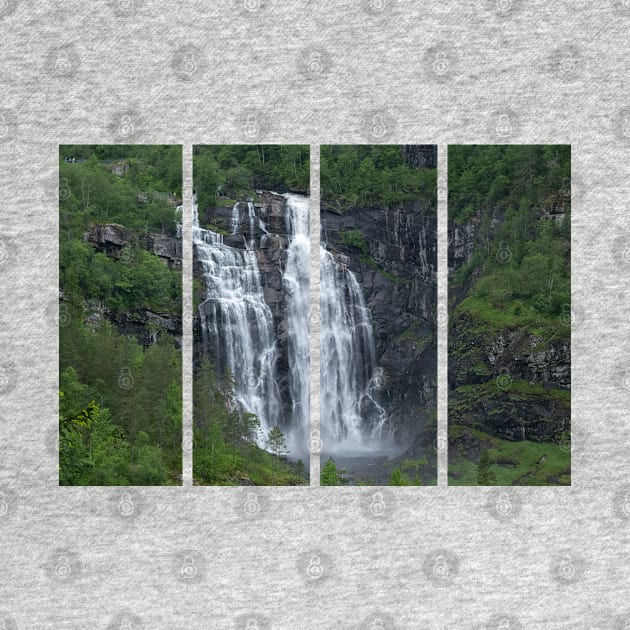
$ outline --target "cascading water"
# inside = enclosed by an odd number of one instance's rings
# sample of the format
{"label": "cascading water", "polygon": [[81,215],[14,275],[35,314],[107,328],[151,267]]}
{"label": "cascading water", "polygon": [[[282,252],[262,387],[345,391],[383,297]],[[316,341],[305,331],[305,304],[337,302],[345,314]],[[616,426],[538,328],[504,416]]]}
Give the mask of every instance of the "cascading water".
{"label": "cascading water", "polygon": [[309,316],[310,294],[310,249],[309,226],[309,198],[293,194],[285,194],[287,205],[286,223],[289,241],[283,284],[286,300],[288,328],[288,354],[290,371],[291,411],[290,427],[287,436],[288,445],[291,452],[304,452],[309,423],[310,367]]}
{"label": "cascading water", "polygon": [[379,448],[383,440],[383,429],[388,420],[386,412],[376,399],[376,393],[383,385],[382,369],[376,365],[374,337],[370,313],[365,303],[361,289],[353,273],[343,264],[337,263],[331,253],[320,246],[321,300],[321,368],[320,372],[321,404],[321,434],[327,452],[365,451]]}
{"label": "cascading water", "polygon": [[[196,200],[193,204],[193,240],[198,258],[202,265],[206,286],[205,298],[199,307],[204,345],[206,349],[212,347],[219,375],[228,369],[234,379],[234,391],[236,402],[242,412],[255,414],[259,418],[261,426],[259,444],[264,447],[264,440],[270,428],[279,422],[281,411],[280,397],[274,375],[276,351],[272,312],[264,299],[256,253],[253,248],[253,229],[250,229],[250,239],[244,250],[225,245],[223,235],[199,227],[198,208]],[[238,203],[232,213],[232,227],[235,233],[241,224]],[[250,217],[254,210],[251,204]]]}

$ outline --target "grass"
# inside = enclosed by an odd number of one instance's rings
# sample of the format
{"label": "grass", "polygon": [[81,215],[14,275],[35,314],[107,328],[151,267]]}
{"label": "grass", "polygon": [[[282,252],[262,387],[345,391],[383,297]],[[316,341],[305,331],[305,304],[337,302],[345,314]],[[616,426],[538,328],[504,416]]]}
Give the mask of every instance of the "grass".
{"label": "grass", "polygon": [[[308,479],[297,472],[296,465],[275,456],[257,447],[253,447],[247,463],[242,453],[238,452],[234,458],[231,452],[216,453],[212,464],[208,452],[201,449],[195,449],[193,477],[197,485],[237,486],[242,485],[271,486],[285,486],[308,485]],[[272,461],[274,468],[272,485]],[[207,473],[211,467],[212,475]]]}
{"label": "grass", "polygon": [[[514,442],[492,437],[480,432],[474,432],[484,436],[489,448],[488,453],[493,463],[491,469],[497,477],[497,486],[526,485],[544,486],[549,485],[571,485],[571,462],[570,451],[566,447],[554,444],[525,441]],[[449,463],[449,485],[460,486],[477,486],[477,464],[469,460],[463,460],[455,463]],[[453,438],[453,432],[449,431],[451,438]]]}

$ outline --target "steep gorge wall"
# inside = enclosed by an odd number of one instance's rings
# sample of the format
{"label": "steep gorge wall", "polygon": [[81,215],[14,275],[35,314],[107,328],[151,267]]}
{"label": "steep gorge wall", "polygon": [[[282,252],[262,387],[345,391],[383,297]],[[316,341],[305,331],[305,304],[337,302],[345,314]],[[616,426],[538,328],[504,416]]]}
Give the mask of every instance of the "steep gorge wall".
{"label": "steep gorge wall", "polygon": [[[361,287],[373,321],[377,362],[384,370],[384,386],[380,394],[382,403],[388,411],[397,439],[401,445],[408,446],[416,440],[434,411],[436,402],[436,269],[437,251],[435,207],[420,201],[391,208],[353,208],[341,214],[323,206],[321,217],[322,240],[339,263],[349,266]],[[430,428],[423,439],[432,442],[434,436]]]}

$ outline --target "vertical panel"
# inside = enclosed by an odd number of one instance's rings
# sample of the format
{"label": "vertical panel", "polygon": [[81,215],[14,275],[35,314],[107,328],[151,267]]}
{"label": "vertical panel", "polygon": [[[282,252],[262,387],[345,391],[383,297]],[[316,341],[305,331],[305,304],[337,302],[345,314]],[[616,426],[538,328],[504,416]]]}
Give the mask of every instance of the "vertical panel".
{"label": "vertical panel", "polygon": [[571,205],[571,151],[568,145],[449,146],[449,484],[457,485],[570,485],[571,317],[570,221]]}
{"label": "vertical panel", "polygon": [[180,146],[84,145],[60,146],[59,222],[60,272],[59,298],[60,372],[59,481],[61,485],[167,485],[181,483],[182,401],[181,355],[182,317],[182,259],[181,236],[182,156]]}
{"label": "vertical panel", "polygon": [[310,278],[309,194],[310,168],[308,146],[278,145],[194,146],[193,173],[196,196],[193,203],[194,297],[194,382],[193,389],[195,445],[193,473],[194,483],[212,485],[306,485],[309,476],[310,396],[309,336]]}
{"label": "vertical panel", "polygon": [[437,199],[436,188],[437,146],[424,145],[371,145],[351,146],[321,146],[321,383],[322,485],[427,485],[436,483],[436,325]]}

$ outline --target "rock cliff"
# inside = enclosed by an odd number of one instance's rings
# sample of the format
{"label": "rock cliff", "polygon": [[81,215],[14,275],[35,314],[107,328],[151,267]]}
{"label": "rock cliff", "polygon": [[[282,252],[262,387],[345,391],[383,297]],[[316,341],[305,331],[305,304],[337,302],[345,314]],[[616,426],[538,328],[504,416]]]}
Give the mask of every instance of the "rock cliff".
{"label": "rock cliff", "polygon": [[426,448],[433,440],[432,428],[425,425],[434,415],[436,400],[436,266],[437,254],[436,225],[436,207],[415,201],[390,208],[353,208],[341,214],[329,207],[323,206],[321,217],[322,240],[338,261],[349,266],[360,285],[373,320],[377,362],[383,369],[384,386],[381,392],[381,401],[387,409],[397,440],[401,446],[408,446],[423,433],[422,444]]}
{"label": "rock cliff", "polygon": [[[139,247],[157,256],[167,267],[178,270],[182,270],[182,240],[167,234],[159,233],[149,233],[139,234],[135,231],[117,224],[91,225],[83,238],[97,250],[112,258],[124,261],[132,257],[132,246]],[[103,319],[110,321],[121,334],[135,336],[140,344],[147,346],[157,341],[163,333],[173,336],[177,347],[181,347],[182,325],[181,315],[170,313],[160,313],[144,308],[131,312],[116,312],[101,302],[90,301],[85,303],[86,314],[86,322],[96,326]]]}
{"label": "rock cliff", "polygon": [[[476,319],[468,312],[460,312],[455,309],[471,292],[484,273],[484,265],[474,257],[482,251],[484,257],[494,250],[498,259],[511,257],[511,251],[496,238],[506,213],[496,208],[477,209],[464,223],[449,225],[449,391],[449,422],[452,453],[460,452],[475,458],[484,447],[470,432],[478,431],[507,440],[530,440],[536,442],[561,442],[570,429],[571,338],[558,337],[544,326],[534,333],[532,327],[526,329],[514,326],[493,324]],[[570,209],[559,195],[547,199],[536,210],[538,218],[560,222]],[[471,268],[466,280],[451,288],[454,276],[467,265]],[[570,324],[570,308],[559,319],[566,318],[565,324]]]}

